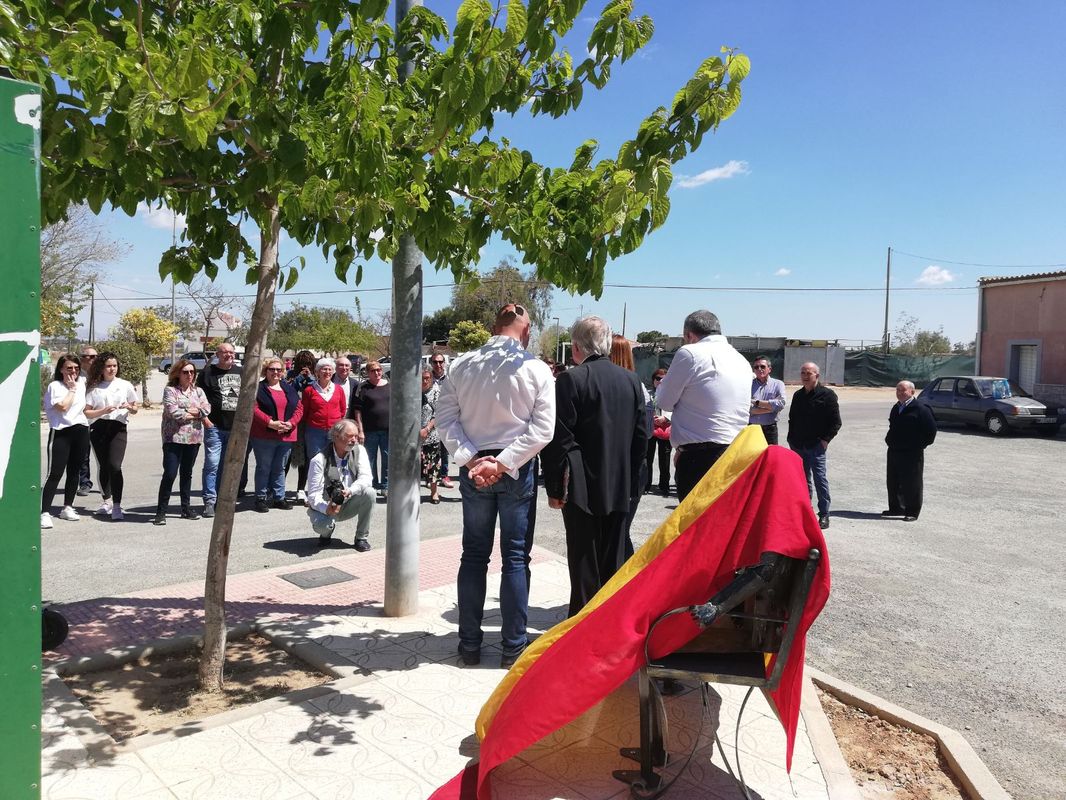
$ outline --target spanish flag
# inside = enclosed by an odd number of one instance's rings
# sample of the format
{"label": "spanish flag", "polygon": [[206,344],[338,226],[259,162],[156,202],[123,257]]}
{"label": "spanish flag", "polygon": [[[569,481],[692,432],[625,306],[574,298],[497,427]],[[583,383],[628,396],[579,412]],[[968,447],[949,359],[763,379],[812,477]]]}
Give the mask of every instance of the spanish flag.
{"label": "spanish flag", "polygon": [[[812,509],[800,458],[786,448],[767,446],[760,428],[748,426],[695,488],[645,544],[576,616],[561,622],[532,643],[499,684],[482,709],[475,725],[480,742],[480,759],[435,792],[430,800],[491,800],[490,770],[573,720],[615,690],[643,665],[645,639],[653,623],[670,609],[703,603],[733,579],[736,568],[757,564],[763,551],[805,560],[811,547],[823,553],[778,689],[767,695],[787,734],[786,767],[790,767],[799,712],[806,632],[828,599],[830,580],[824,539]],[[688,615],[675,615],[659,625],[649,649],[652,659],[674,652],[700,632]]]}

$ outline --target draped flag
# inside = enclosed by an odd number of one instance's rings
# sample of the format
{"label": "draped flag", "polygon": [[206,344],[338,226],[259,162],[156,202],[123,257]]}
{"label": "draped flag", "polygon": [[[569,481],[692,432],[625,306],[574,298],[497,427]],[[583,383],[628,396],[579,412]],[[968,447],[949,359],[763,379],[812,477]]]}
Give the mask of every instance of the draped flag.
{"label": "draped flag", "polygon": [[[615,690],[643,665],[645,639],[654,621],[671,609],[703,603],[734,578],[735,569],[756,564],[764,551],[806,560],[810,547],[819,549],[822,555],[779,686],[767,695],[787,734],[786,765],[790,769],[800,704],[806,632],[828,599],[830,582],[828,560],[799,456],[784,448],[767,446],[760,428],[748,425],[697,486],[645,544],[575,617],[564,620],[533,642],[499,684],[482,709],[475,724],[480,743],[480,759],[435,792],[430,800],[491,800],[489,774],[493,768],[573,720]],[[675,615],[658,626],[649,650],[652,659],[673,652],[700,632],[688,615]]]}

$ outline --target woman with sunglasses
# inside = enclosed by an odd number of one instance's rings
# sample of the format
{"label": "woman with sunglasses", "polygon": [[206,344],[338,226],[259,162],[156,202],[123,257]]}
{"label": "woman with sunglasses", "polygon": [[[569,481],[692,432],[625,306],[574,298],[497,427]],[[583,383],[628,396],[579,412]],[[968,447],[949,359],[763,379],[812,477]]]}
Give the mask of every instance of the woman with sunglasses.
{"label": "woman with sunglasses", "polygon": [[60,519],[76,522],[81,518],[72,506],[79,487],[79,471],[89,449],[88,419],[85,414],[86,398],[86,385],[80,374],[79,358],[71,354],[65,354],[57,360],[53,379],[45,392],[44,405],[50,428],[48,447],[48,474],[42,493],[41,529],[53,529],[51,508],[60,478],[66,472],[64,488],[64,506],[59,515]]}
{"label": "woman with sunglasses", "polygon": [[284,364],[280,358],[267,358],[263,368],[263,377],[258,386],[250,433],[250,443],[256,459],[255,480],[255,511],[262,513],[268,512],[271,506],[289,511],[294,505],[285,498],[285,465],[296,439],[298,426],[303,416],[303,409],[300,397],[292,385],[281,379],[285,372]]}
{"label": "woman with sunglasses", "polygon": [[121,505],[124,485],[122,466],[127,445],[127,429],[129,414],[137,414],[137,395],[134,385],[120,377],[121,369],[117,354],[105,351],[93,360],[87,383],[86,415],[90,420],[90,443],[97,458],[102,502],[96,513],[102,515],[110,514],[113,520],[119,521],[124,518]]}
{"label": "woman with sunglasses", "polygon": [[654,406],[652,437],[649,437],[646,461],[647,469],[647,478],[645,491],[651,492],[653,483],[653,470],[654,462],[657,452],[659,461],[659,492],[664,497],[669,496],[670,476],[670,466],[672,447],[670,441],[670,412],[666,412],[654,402],[655,393],[666,374],[666,369],[660,368],[653,373],[652,380],[652,394]]}
{"label": "woman with sunglasses", "polygon": [[182,358],[175,363],[168,375],[168,382],[163,395],[162,437],[163,445],[163,475],[160,482],[156,513],[153,519],[154,525],[165,525],[167,509],[175,478],[179,477],[179,492],[182,518],[193,520],[200,519],[200,514],[191,508],[192,471],[204,434],[203,420],[208,417],[211,407],[203,390],[196,385],[196,368],[189,360]]}
{"label": "woman with sunglasses", "polygon": [[324,357],[317,361],[314,372],[315,380],[304,389],[301,398],[303,407],[304,435],[306,455],[309,462],[330,444],[330,430],[334,424],[344,417],[347,409],[347,401],[343,388],[333,382],[333,376],[336,370],[334,358]]}

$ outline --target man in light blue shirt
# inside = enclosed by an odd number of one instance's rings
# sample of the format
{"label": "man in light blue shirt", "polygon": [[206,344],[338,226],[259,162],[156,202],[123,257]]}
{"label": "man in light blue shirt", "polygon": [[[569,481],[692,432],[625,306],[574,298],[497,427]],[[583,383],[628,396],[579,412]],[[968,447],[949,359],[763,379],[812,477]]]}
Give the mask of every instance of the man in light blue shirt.
{"label": "man in light blue shirt", "polygon": [[778,445],[777,417],[786,405],[785,388],[783,382],[771,377],[771,364],[766,356],[758,356],[753,363],[754,376],[751,386],[751,404],[749,424],[762,426],[763,432],[768,444]]}

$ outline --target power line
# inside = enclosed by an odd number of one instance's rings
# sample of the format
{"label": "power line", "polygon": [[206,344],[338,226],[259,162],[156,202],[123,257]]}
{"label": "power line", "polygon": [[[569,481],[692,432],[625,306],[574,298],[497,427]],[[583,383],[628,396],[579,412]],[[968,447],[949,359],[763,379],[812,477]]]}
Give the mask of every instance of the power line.
{"label": "power line", "polygon": [[916,259],[939,263],[940,264],[948,264],[958,266],[969,266],[983,268],[1016,269],[1053,269],[1066,267],[1066,263],[1044,264],[1026,264],[1018,265],[969,262],[941,259],[910,253],[892,248],[893,254],[911,257]]}
{"label": "power line", "polygon": [[[806,292],[854,292],[863,293],[884,291],[884,287],[777,287],[755,286],[709,286],[685,285],[620,284],[605,283],[604,288],[652,290],[690,291],[783,293]],[[284,293],[279,295],[279,299],[290,297],[322,295],[355,294],[370,292],[392,291],[391,286],[366,289],[343,289]],[[926,292],[949,291],[975,291],[977,286],[937,286],[935,287],[892,287],[892,291]],[[169,299],[169,297],[117,297],[113,300],[150,300]],[[443,284],[427,285],[423,288],[450,288],[458,284]],[[231,295],[233,299],[256,298],[255,294]],[[512,281],[516,283],[539,283],[542,281]]]}

